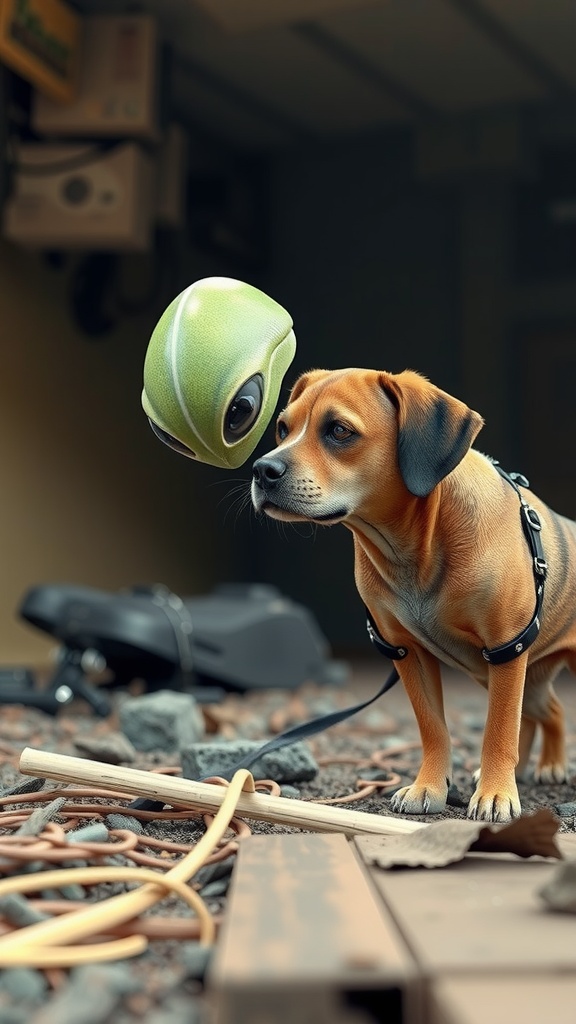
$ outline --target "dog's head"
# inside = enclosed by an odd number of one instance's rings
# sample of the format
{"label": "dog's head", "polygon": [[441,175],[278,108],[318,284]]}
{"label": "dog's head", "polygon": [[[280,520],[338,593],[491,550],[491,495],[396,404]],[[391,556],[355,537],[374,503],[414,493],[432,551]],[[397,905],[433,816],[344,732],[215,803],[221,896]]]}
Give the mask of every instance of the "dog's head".
{"label": "dog's head", "polygon": [[254,463],[252,491],[253,507],[276,519],[334,524],[355,515],[369,516],[403,505],[409,494],[425,498],[463,459],[484,422],[480,415],[411,370],[396,375],[374,370],[350,369],[332,371],[316,370],[299,377],[291,393],[288,404],[277,420],[277,447]]}

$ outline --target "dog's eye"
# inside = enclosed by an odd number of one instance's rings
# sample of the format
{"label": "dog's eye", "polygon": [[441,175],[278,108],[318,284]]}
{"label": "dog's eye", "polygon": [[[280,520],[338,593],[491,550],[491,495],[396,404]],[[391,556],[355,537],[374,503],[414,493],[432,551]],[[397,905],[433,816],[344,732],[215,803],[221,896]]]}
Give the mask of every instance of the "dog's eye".
{"label": "dog's eye", "polygon": [[233,442],[238,440],[246,435],[255,422],[261,410],[263,395],[262,378],[258,373],[245,382],[231,401],[226,414],[224,426],[224,436],[226,441]]}
{"label": "dog's eye", "polygon": [[287,436],[289,431],[287,426],[284,421],[279,421],[277,424],[277,435],[280,441],[284,440]]}
{"label": "dog's eye", "polygon": [[155,435],[165,444],[180,454],[186,455],[187,457],[196,458],[196,453],[191,449],[157,424],[148,416],[149,424]]}
{"label": "dog's eye", "polygon": [[337,422],[332,422],[328,428],[327,433],[330,438],[336,441],[344,441],[350,438],[353,434],[352,430],[341,423]]}

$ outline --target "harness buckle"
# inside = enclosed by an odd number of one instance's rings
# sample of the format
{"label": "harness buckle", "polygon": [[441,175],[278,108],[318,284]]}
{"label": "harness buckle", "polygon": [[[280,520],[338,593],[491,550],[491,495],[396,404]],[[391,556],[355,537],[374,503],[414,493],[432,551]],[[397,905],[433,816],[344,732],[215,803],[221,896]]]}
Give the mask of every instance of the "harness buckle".
{"label": "harness buckle", "polygon": [[522,503],[522,510],[527,523],[530,528],[537,531],[541,531],[542,525],[538,512],[532,506]]}
{"label": "harness buckle", "polygon": [[548,566],[545,558],[537,556],[534,559],[534,565],[535,571],[538,575],[542,577],[546,577],[548,568]]}
{"label": "harness buckle", "polygon": [[508,474],[513,481],[517,485],[528,489],[530,485],[528,479],[522,474],[517,472],[513,472]]}

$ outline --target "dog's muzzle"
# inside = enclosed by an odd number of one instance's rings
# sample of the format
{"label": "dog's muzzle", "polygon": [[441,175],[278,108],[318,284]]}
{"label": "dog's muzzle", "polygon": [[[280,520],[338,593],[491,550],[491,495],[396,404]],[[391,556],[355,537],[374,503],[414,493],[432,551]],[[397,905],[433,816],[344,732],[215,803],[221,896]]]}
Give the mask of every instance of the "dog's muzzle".
{"label": "dog's muzzle", "polygon": [[264,492],[268,493],[274,490],[285,474],[287,470],[287,464],[282,459],[278,458],[264,456],[255,461],[253,465],[253,480]]}

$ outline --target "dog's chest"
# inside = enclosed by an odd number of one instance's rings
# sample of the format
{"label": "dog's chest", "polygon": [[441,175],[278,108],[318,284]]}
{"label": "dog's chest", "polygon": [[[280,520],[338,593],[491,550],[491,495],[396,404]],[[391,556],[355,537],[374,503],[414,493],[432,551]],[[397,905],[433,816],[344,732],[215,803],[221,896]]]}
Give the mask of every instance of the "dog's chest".
{"label": "dog's chest", "polygon": [[401,643],[410,646],[410,641],[405,638],[406,633],[423,647],[447,664],[470,671],[476,662],[478,654],[476,650],[443,625],[443,619],[439,607],[439,596],[437,592],[428,593],[407,585],[397,592],[391,592],[374,595],[366,601],[387,626],[385,639],[394,644],[397,642],[396,634],[400,625],[402,636]]}

